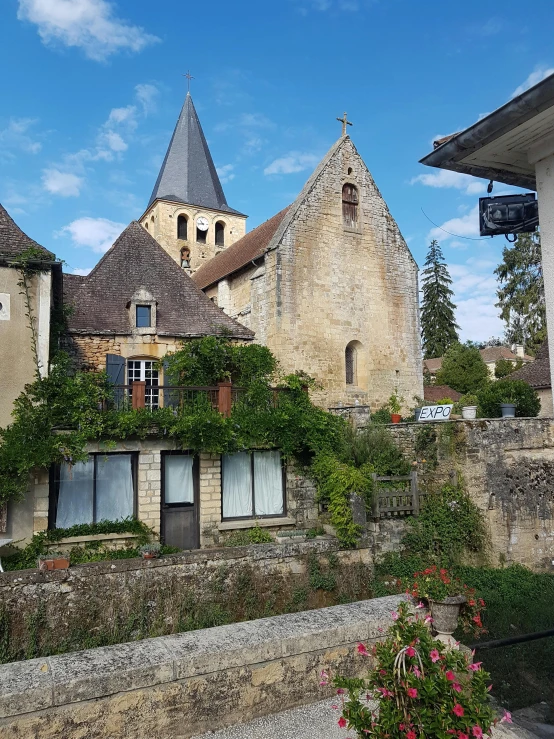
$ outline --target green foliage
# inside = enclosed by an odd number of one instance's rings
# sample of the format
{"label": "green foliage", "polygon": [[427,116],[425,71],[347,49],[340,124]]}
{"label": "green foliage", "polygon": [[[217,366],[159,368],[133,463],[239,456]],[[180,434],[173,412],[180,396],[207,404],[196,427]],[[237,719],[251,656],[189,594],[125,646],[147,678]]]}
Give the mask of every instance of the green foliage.
{"label": "green foliage", "polygon": [[455,306],[452,301],[453,292],[450,286],[452,282],[439,243],[434,239],[430,245],[422,275],[422,292],[421,313],[422,341],[425,359],[443,356],[450,346],[458,340],[457,325],[455,319]]}
{"label": "green foliage", "polygon": [[269,543],[274,541],[273,537],[271,533],[257,525],[248,529],[238,530],[232,533],[225,542],[226,547],[244,546],[252,544]]}
{"label": "green foliage", "polygon": [[[389,629],[386,638],[374,647],[375,660],[366,679],[334,678],[333,686],[347,691],[339,724],[355,730],[360,737],[368,735],[393,739],[415,739],[420,736],[430,739],[446,739],[450,736],[477,737],[490,733],[496,717],[490,703],[489,690],[490,675],[473,662],[472,655],[451,649],[434,639],[422,616],[411,617],[407,602],[402,602],[398,609],[397,619]],[[373,655],[360,643],[357,652],[369,658]],[[373,707],[372,702],[377,702],[377,710]]]}
{"label": "green foliage", "polygon": [[234,343],[226,338],[208,336],[184,342],[180,350],[166,356],[164,361],[168,375],[173,380],[173,384],[184,386],[212,386],[223,381],[230,380],[239,387],[248,387],[257,382],[267,383],[275,376],[277,369],[277,360],[267,347],[257,344],[242,345]]}
{"label": "green foliage", "polygon": [[540,233],[519,234],[514,244],[503,249],[503,260],[495,271],[500,284],[497,294],[499,301],[496,305],[501,309],[501,317],[506,323],[506,340],[510,343],[523,344],[530,354],[535,354],[546,337],[546,319],[543,276],[541,258]]}
{"label": "green foliage", "polygon": [[488,383],[489,379],[489,371],[476,347],[468,344],[455,343],[448,349],[443,358],[442,365],[436,376],[436,385],[447,385],[461,393],[475,392]]}
{"label": "green foliage", "polygon": [[337,581],[335,573],[333,571],[334,567],[331,560],[329,559],[330,570],[323,571],[321,565],[317,557],[314,553],[311,553],[308,558],[308,565],[309,581],[310,587],[314,590],[323,590],[329,592],[334,591],[337,586]]}
{"label": "green foliage", "polygon": [[437,431],[434,425],[423,425],[416,431],[415,444],[415,450],[417,458],[427,465],[428,469],[433,470],[438,466],[438,458]]}
{"label": "green foliage", "polygon": [[484,553],[486,542],[486,528],[484,518],[482,513],[461,486],[455,487],[446,483],[438,493],[430,493],[423,499],[420,514],[417,518],[410,518],[407,523],[407,530],[402,540],[402,544],[410,554],[416,554],[428,561],[434,560],[446,566],[458,565],[467,554]]}
{"label": "green foliage", "polygon": [[349,424],[345,430],[343,441],[343,448],[337,453],[341,461],[352,464],[357,468],[361,468],[368,464],[372,466],[374,472],[379,475],[407,475],[410,471],[410,465],[396,445],[389,431],[372,422],[365,429],[358,431]]}
{"label": "green foliage", "polygon": [[461,413],[462,408],[470,406],[478,406],[478,399],[477,395],[470,393],[465,393],[454,405],[454,409],[453,409],[455,413]]}
{"label": "green foliage", "polygon": [[478,395],[480,416],[486,418],[494,418],[502,416],[500,403],[514,403],[516,407],[516,417],[536,417],[540,410],[540,400],[536,391],[525,382],[521,380],[514,380],[504,379],[493,383],[479,391]]}
{"label": "green foliage", "polygon": [[371,414],[371,422],[374,424],[391,424],[391,412],[387,404]]}
{"label": "green foliage", "polygon": [[500,358],[495,364],[494,374],[496,379],[500,379],[505,377],[509,375],[521,367],[522,363],[521,358],[518,362],[519,367],[515,365],[512,361],[504,358]]}

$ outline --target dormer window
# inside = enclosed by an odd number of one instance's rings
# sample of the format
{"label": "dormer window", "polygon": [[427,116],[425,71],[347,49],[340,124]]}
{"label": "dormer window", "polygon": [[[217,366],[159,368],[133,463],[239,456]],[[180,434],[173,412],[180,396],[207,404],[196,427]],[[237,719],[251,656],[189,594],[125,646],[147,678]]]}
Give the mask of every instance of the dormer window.
{"label": "dormer window", "polygon": [[358,219],[358,207],[359,201],[357,188],[352,184],[347,183],[343,185],[342,192],[342,202],[343,224],[346,228],[357,229]]}
{"label": "dormer window", "polygon": [[136,328],[144,328],[151,327],[151,305],[136,305]]}

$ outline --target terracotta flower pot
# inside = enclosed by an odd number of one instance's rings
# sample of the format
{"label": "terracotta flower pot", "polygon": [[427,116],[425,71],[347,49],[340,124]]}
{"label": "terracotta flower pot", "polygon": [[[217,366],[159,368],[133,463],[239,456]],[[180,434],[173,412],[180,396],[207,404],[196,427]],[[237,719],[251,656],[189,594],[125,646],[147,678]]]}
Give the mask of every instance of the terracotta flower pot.
{"label": "terracotta flower pot", "polygon": [[395,424],[399,424],[401,422],[402,418],[403,417],[399,414],[391,414],[391,423]]}
{"label": "terracotta flower pot", "polygon": [[437,601],[429,600],[429,605],[433,622],[433,627],[437,634],[437,639],[452,648],[455,648],[455,641],[452,636],[457,627],[461,607],[466,601],[465,595],[459,595],[455,596],[450,596],[441,601]]}
{"label": "terracotta flower pot", "polygon": [[142,558],[145,559],[154,559],[158,558],[158,554],[153,552],[146,552],[142,554]]}
{"label": "terracotta flower pot", "polygon": [[60,569],[68,569],[70,565],[69,559],[64,557],[54,557],[49,559],[43,559],[39,560],[38,565],[38,569],[42,571]]}

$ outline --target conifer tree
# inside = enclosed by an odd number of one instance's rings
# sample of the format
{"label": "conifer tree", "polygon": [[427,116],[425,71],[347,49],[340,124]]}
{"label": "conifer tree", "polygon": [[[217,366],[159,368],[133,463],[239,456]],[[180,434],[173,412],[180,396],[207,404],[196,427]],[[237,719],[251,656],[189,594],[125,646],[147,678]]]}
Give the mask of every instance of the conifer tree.
{"label": "conifer tree", "polygon": [[422,274],[422,291],[423,295],[421,307],[422,340],[425,359],[443,356],[449,347],[458,340],[457,326],[454,313],[456,306],[452,303],[453,290],[449,287],[452,283],[440,245],[437,241],[433,240],[430,245]]}

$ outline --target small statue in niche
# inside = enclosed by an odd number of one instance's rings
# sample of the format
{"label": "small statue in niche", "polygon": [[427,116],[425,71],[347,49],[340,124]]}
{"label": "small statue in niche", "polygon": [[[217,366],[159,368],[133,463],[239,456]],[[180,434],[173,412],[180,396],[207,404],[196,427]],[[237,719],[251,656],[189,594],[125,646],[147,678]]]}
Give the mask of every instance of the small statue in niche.
{"label": "small statue in niche", "polygon": [[190,269],[190,251],[187,247],[183,247],[181,250],[180,254],[181,260],[181,267],[184,269]]}

